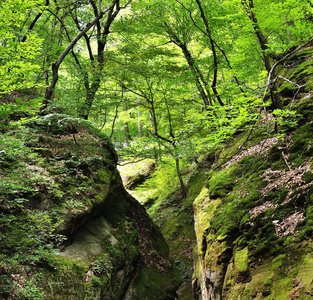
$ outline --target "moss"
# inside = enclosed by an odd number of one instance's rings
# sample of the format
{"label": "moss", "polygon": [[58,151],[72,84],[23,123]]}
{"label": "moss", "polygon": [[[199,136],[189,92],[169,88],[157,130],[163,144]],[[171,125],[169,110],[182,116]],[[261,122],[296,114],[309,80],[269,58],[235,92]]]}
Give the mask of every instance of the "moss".
{"label": "moss", "polygon": [[[288,252],[278,256],[272,261],[271,265],[273,285],[272,290],[272,294],[274,299],[288,299],[292,292],[293,287],[294,287],[298,277],[300,273],[299,272],[301,264],[302,258],[301,254],[289,253]],[[308,298],[301,298],[304,299],[310,299]]]}
{"label": "moss", "polygon": [[[158,300],[161,299],[173,299],[175,292],[175,287],[171,284],[173,284],[173,279],[178,282],[180,277],[178,273],[173,272],[165,274],[158,271],[158,270],[146,267],[139,271],[139,273],[134,284],[134,287],[136,291],[136,299]],[[171,278],[171,280],[168,279]]]}
{"label": "moss", "polygon": [[206,183],[208,175],[207,176],[206,170],[200,169],[197,170],[197,171],[192,174],[187,184],[188,195],[188,199],[189,198],[193,200],[198,196],[201,191],[203,187]]}
{"label": "moss", "polygon": [[153,211],[152,216],[160,227],[163,234],[169,245],[170,256],[175,263],[175,267],[181,276],[181,282],[186,282],[180,289],[180,297],[186,297],[186,299],[190,299],[192,297],[192,293],[188,286],[191,286],[192,266],[192,252],[195,242],[195,234],[193,224],[193,219],[192,208],[189,203],[192,200],[185,201],[181,204],[178,205],[179,198],[174,194],[165,199],[161,198],[157,199],[152,207],[148,209],[149,214]]}
{"label": "moss", "polygon": [[277,242],[277,237],[275,234],[275,227],[271,220],[271,216],[273,215],[273,209],[269,209],[257,215],[253,221],[255,226],[252,226],[246,234],[246,235],[249,240],[249,249],[251,256],[256,257],[262,256],[263,257],[267,257],[272,254],[272,255],[276,253],[281,250],[282,246]]}
{"label": "moss", "polygon": [[247,271],[248,269],[248,249],[247,247],[242,250],[235,252],[235,256],[234,258],[235,262],[235,266],[238,271],[242,273]]}
{"label": "moss", "polygon": [[[202,242],[206,244],[206,240],[202,237],[209,228],[210,228],[214,213],[219,205],[221,204],[221,200],[219,199],[211,200],[209,194],[209,190],[205,187],[204,187],[201,192],[195,200],[194,203],[194,212],[197,217],[196,225],[195,228],[196,234],[198,238],[200,241],[199,245],[200,249],[206,249],[206,245],[202,245]],[[205,255],[205,251],[202,255],[203,256]]]}
{"label": "moss", "polygon": [[310,137],[311,139],[313,132],[313,123],[309,123],[299,128],[293,136],[294,141],[292,145],[289,150],[290,154],[290,158],[289,159],[292,163],[292,167],[297,167],[302,164],[303,164],[306,159],[310,158],[313,154],[313,147],[311,147]]}
{"label": "moss", "polygon": [[233,241],[238,237],[239,229],[243,229],[249,221],[250,217],[248,213],[249,209],[253,208],[261,197],[260,191],[255,191],[250,193],[243,197],[239,194],[240,192],[230,194],[227,198],[229,202],[222,205],[221,204],[219,209],[215,211],[214,216],[211,220],[211,228],[216,232],[216,236],[232,236]]}
{"label": "moss", "polygon": [[[313,180],[313,176],[311,170],[302,176],[303,183],[295,184],[291,187],[279,185],[281,178],[273,176],[271,183],[275,184],[277,179],[277,187],[272,189],[266,196],[259,192],[269,184],[262,177],[266,169],[277,170],[287,170],[287,165],[281,151],[289,155],[287,160],[292,169],[300,166],[310,161],[313,155],[312,139],[313,133],[313,124],[309,123],[313,118],[312,97],[304,90],[293,101],[293,107],[299,112],[304,113],[295,133],[290,135],[290,127],[287,135],[293,141],[278,144],[273,146],[266,155],[246,156],[234,165],[227,169],[208,170],[209,178],[207,189],[195,202],[196,228],[198,246],[196,252],[195,273],[200,286],[204,273],[203,269],[222,270],[227,263],[227,272],[224,285],[223,298],[228,299],[293,299],[297,297],[301,299],[313,299],[312,281],[309,275],[312,271],[311,258],[306,254],[311,252],[310,248],[303,243],[311,240],[313,233],[313,189],[308,186]],[[305,220],[298,223],[295,233],[287,237],[277,238],[273,220],[283,221],[287,217],[300,210],[305,211]],[[286,78],[291,78],[296,82],[305,82],[308,78],[312,78],[312,60],[308,60],[293,69],[286,70]],[[290,103],[294,95],[295,87],[284,83],[281,87],[282,95],[288,97],[284,104]],[[262,138],[261,134],[252,133],[248,146],[255,146]],[[261,204],[271,200],[275,205],[275,209],[262,210]],[[250,217],[249,210],[260,205],[260,213],[254,217]],[[235,140],[233,145],[226,145],[223,155],[231,152],[239,141]],[[312,50],[300,54],[303,60],[312,55]],[[213,212],[210,208],[215,198],[220,202]]]}
{"label": "moss", "polygon": [[301,268],[298,274],[299,279],[300,279],[307,290],[313,291],[313,281],[312,277],[313,263],[313,257],[311,253],[307,253],[305,257],[304,258]]}
{"label": "moss", "polygon": [[223,299],[241,299],[241,296],[245,288],[244,284],[250,281],[251,279],[249,265],[248,250],[249,249],[245,248],[241,250],[234,250],[233,260],[229,263],[227,269],[224,281],[223,295]]}
{"label": "moss", "polygon": [[288,188],[284,187],[283,187],[277,190],[277,194],[275,190],[274,193],[276,194],[274,199],[274,203],[277,204],[281,204],[285,200],[287,196],[290,191]]}
{"label": "moss", "polygon": [[298,113],[299,113],[300,117],[298,117],[298,122],[299,126],[306,124],[306,123],[311,121],[313,118],[313,108],[312,97],[309,98],[305,100],[307,101],[302,101],[298,104],[296,108]]}
{"label": "moss", "polygon": [[204,264],[204,269],[218,270],[221,271],[225,268],[225,264],[227,265],[231,257],[232,253],[232,246],[230,242],[222,236],[221,235],[219,239],[213,239],[214,234],[211,231],[206,237],[207,243],[205,251]]}
{"label": "moss", "polygon": [[[311,253],[303,253],[303,250],[307,251],[311,248],[308,243],[297,244],[296,251],[294,246],[289,243],[284,253],[278,255],[258,262],[254,262],[250,270],[250,275],[248,280],[240,278],[240,285],[236,284],[235,278],[238,278],[238,271],[235,266],[236,262],[241,255],[234,253],[234,259],[235,263],[229,265],[226,278],[227,282],[223,286],[227,289],[224,296],[228,299],[272,299],[285,300],[290,299],[296,294],[298,295],[297,299],[312,299],[313,284],[312,279],[313,261]],[[240,250],[244,261],[246,256],[245,253],[246,249]],[[249,260],[248,266],[252,263]]]}
{"label": "moss", "polygon": [[199,255],[199,248],[197,244],[194,249],[194,256],[195,254],[194,263],[194,274],[193,278],[198,277],[199,279],[203,275],[202,272],[201,257],[202,259],[203,255]]}
{"label": "moss", "polygon": [[[207,176],[201,168],[198,168],[196,172],[191,177],[188,182],[188,195],[187,199],[181,199],[181,195],[178,189],[173,192],[172,190],[163,190],[163,195],[154,198],[146,209],[152,219],[158,224],[161,229],[162,233],[169,245],[169,255],[175,264],[174,267],[177,273],[177,284],[181,283],[179,290],[179,299],[192,299],[191,283],[193,259],[192,252],[196,242],[193,222],[194,222],[192,206],[193,201],[199,193]],[[170,177],[167,176],[168,172],[164,175],[164,170],[158,168],[154,174],[152,179],[159,183],[161,179],[164,185],[164,178],[166,174],[166,182]],[[147,196],[141,188],[136,191],[136,197]],[[159,246],[168,251],[161,242]],[[152,184],[150,179],[146,184]],[[143,227],[147,226],[143,224]],[[157,242],[157,238],[154,240]]]}
{"label": "moss", "polygon": [[55,261],[54,266],[52,270],[44,269],[41,270],[41,276],[39,281],[39,285],[43,291],[45,295],[45,299],[55,299],[55,295],[59,295],[59,299],[77,299],[85,294],[85,287],[84,283],[85,275],[88,269],[87,265],[83,263],[77,262],[77,260],[68,258],[55,257],[54,260]]}
{"label": "moss", "polygon": [[[24,146],[14,154],[17,159],[11,161],[16,164],[15,173],[0,170],[1,176],[6,179],[2,183],[11,182],[15,175],[18,185],[11,185],[9,190],[14,190],[14,196],[1,188],[1,201],[5,198],[4,206],[7,211],[0,215],[1,231],[5,233],[5,241],[0,246],[3,260],[0,264],[1,285],[0,293],[8,296],[13,293],[20,298],[39,299],[38,291],[42,291],[44,299],[95,299],[117,299],[123,292],[130,279],[129,274],[136,267],[140,252],[145,250],[144,246],[140,249],[139,242],[145,242],[149,251],[153,252],[164,263],[159,267],[169,271],[171,263],[167,260],[168,248],[162,236],[139,204],[124,191],[120,177],[113,168],[116,162],[114,156],[115,151],[110,148],[106,139],[89,130],[84,124],[77,124],[71,119],[66,120],[59,116],[50,116],[28,128],[29,135],[27,139],[28,147]],[[11,289],[14,285],[11,274],[27,274],[31,274],[31,278],[25,281],[25,286],[19,291]],[[59,256],[46,256],[65,239],[60,233],[67,235],[70,239]],[[167,277],[168,285],[173,284],[172,277]],[[21,176],[26,168],[28,177]],[[22,141],[17,140],[13,143],[18,146]],[[34,131],[39,138],[32,137]],[[118,280],[121,273],[123,281]],[[144,264],[150,264],[146,258]],[[80,133],[75,138],[76,130]],[[161,272],[153,265],[156,272]]]}
{"label": "moss", "polygon": [[284,266],[286,257],[286,254],[281,254],[279,255],[272,260],[271,265],[271,269],[274,270],[279,270]]}
{"label": "moss", "polygon": [[220,172],[216,172],[211,178],[208,183],[210,196],[213,199],[225,197],[228,193],[232,191],[235,184],[237,167],[233,164],[231,167]]}
{"label": "moss", "polygon": [[278,145],[273,145],[275,146],[271,147],[268,153],[268,157],[269,161],[273,163],[274,162],[276,162],[282,158],[281,150],[280,150]]}
{"label": "moss", "polygon": [[302,177],[302,180],[306,181],[304,182],[307,183],[312,182],[313,180],[313,173],[311,171],[307,171],[309,172],[304,173]]}
{"label": "moss", "polygon": [[254,298],[258,296],[259,300],[271,294],[272,278],[272,273],[268,267],[269,266],[264,266],[260,268],[257,268],[257,272],[254,271],[251,276],[251,281],[247,284],[245,289],[243,292],[244,299],[250,299]]}
{"label": "moss", "polygon": [[289,62],[293,62],[292,63],[296,62],[295,67],[289,68],[288,73],[286,73],[286,77],[287,75],[291,80],[296,81],[300,84],[310,82],[310,78],[313,72],[313,65],[312,60],[307,58],[310,58],[312,54],[310,50],[308,49],[301,49],[296,53],[292,56],[288,58]]}
{"label": "moss", "polygon": [[281,205],[276,208],[275,213],[273,213],[273,219],[278,220],[281,222],[285,218],[294,213],[295,209],[293,204],[289,202],[285,205]]}

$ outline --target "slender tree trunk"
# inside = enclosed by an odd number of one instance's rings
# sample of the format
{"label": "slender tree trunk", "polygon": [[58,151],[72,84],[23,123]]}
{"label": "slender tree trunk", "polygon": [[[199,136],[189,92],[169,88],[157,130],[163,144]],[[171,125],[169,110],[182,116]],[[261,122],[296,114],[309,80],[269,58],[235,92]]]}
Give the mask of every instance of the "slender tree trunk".
{"label": "slender tree trunk", "polygon": [[152,135],[156,134],[155,133],[154,129],[154,125],[153,116],[151,110],[149,112],[150,122],[151,130],[150,130]]}
{"label": "slender tree trunk", "polygon": [[43,105],[42,110],[44,110],[47,106],[49,102],[52,98],[58,79],[58,74],[59,68],[64,59],[67,55],[74,47],[79,40],[96,24],[100,21],[99,20],[103,18],[104,14],[111,11],[114,7],[116,4],[119,8],[119,1],[115,0],[111,5],[109,8],[102,12],[99,12],[92,21],[86,24],[85,27],[80,30],[76,36],[72,39],[68,45],[59,56],[56,61],[52,66],[52,70],[53,76],[50,85],[46,89],[45,94],[45,98],[43,102]]}
{"label": "slender tree trunk", "polygon": [[176,170],[177,175],[179,179],[180,184],[183,195],[183,198],[186,199],[187,197],[187,190],[184,184],[180,170],[180,166],[179,162],[180,164],[179,158],[175,158]]}
{"label": "slender tree trunk", "polygon": [[[212,98],[208,89],[207,88],[207,84],[205,81],[201,71],[200,70],[196,65],[192,56],[185,43],[179,39],[179,37],[174,33],[169,25],[165,23],[166,28],[167,26],[167,31],[172,40],[172,42],[180,48],[183,53],[184,56],[193,75],[194,80],[199,93],[202,100],[205,106],[206,107],[211,105],[212,106],[213,105],[212,100]],[[203,87],[204,85],[205,89]]]}
{"label": "slender tree trunk", "polygon": [[58,75],[59,65],[55,64],[52,64],[52,78],[49,87],[46,88],[45,93],[45,98],[43,102],[44,106],[43,108],[46,108],[47,105],[49,100],[51,100],[52,96],[54,92],[55,87],[58,80]]}
{"label": "slender tree trunk", "polygon": [[191,54],[187,48],[186,45],[179,41],[177,44],[181,49],[189,66],[189,67],[192,72],[197,88],[205,106],[211,106],[213,105],[212,100],[212,98],[210,94],[207,89],[207,95],[206,93],[202,86],[201,81],[205,84],[202,73],[201,72],[198,67],[195,66],[194,59],[193,59]]}
{"label": "slender tree trunk", "polygon": [[[197,1],[198,6],[201,11],[201,17],[206,25],[206,31],[205,31],[200,27],[197,24],[195,20],[192,15],[192,11],[186,7],[183,3],[178,0],[176,0],[185,10],[189,12],[190,18],[192,21],[195,27],[199,29],[203,34],[207,36],[210,40],[211,45],[213,44],[212,52],[214,50],[214,55],[216,59],[216,55],[215,46],[221,52],[225,59],[228,65],[231,70],[233,69],[229,60],[224,50],[220,47],[219,46],[216,41],[214,41],[211,35],[210,29],[209,28],[207,19],[202,8],[201,2]],[[241,92],[244,94],[244,92],[242,88],[240,83],[235,74],[234,73],[234,78]],[[217,67],[217,61],[215,58],[214,62]],[[217,70],[215,73],[215,78],[217,78]],[[208,86],[206,83],[204,87]],[[211,89],[213,85],[214,86],[212,83]]]}
{"label": "slender tree trunk", "polygon": [[111,129],[111,133],[109,137],[111,139],[113,135],[114,131],[115,123],[117,119],[118,115],[118,110],[119,104],[116,105],[115,113],[112,124]]}
{"label": "slender tree trunk", "polygon": [[60,55],[56,61],[52,66],[52,72],[53,76],[50,84],[48,88],[46,88],[45,97],[43,104],[42,110],[46,108],[48,104],[51,99],[55,89],[58,79],[58,74],[59,68],[64,59],[67,55],[73,48],[83,35],[98,21],[103,17],[104,13],[105,12],[103,12],[84,27],[85,28],[76,35],[76,36],[69,44]]}
{"label": "slender tree trunk", "polygon": [[138,132],[140,137],[144,136],[143,135],[143,128],[141,118],[141,112],[139,104],[140,104],[140,100],[138,98],[136,101],[138,107],[137,111],[138,125]]}
{"label": "slender tree trunk", "polygon": [[[131,139],[129,128],[128,122],[125,122],[124,126],[124,130],[125,136],[124,145],[127,146],[129,145],[129,142]],[[127,99],[125,99],[124,107],[124,111],[127,111],[128,108],[127,103]]]}
{"label": "slender tree trunk", "polygon": [[198,6],[200,11],[201,17],[205,25],[206,31],[210,41],[212,53],[213,53],[214,71],[213,81],[211,87],[216,98],[221,106],[224,106],[224,104],[217,90],[217,86],[216,88],[217,82],[218,66],[217,55],[215,47],[215,44],[212,38],[211,33],[207,19],[204,13],[204,11],[201,3],[200,0],[196,0]]}
{"label": "slender tree trunk", "polygon": [[[21,42],[25,42],[27,38],[27,35],[29,33],[31,32],[34,27],[41,16],[42,16],[43,12],[43,11],[39,13],[38,13],[32,22],[27,31],[27,34],[26,33],[23,37],[21,41]],[[49,0],[46,0],[46,2],[45,6],[48,6],[49,4]]]}
{"label": "slender tree trunk", "polygon": [[[85,85],[86,93],[85,100],[80,110],[80,115],[82,118],[87,120],[89,116],[95,97],[96,94],[99,89],[101,82],[100,75],[97,75],[98,78],[94,79],[96,81],[90,85],[92,86],[90,88],[89,84],[89,80],[87,84],[86,82]],[[86,75],[84,76],[88,78],[88,74],[84,74]]]}
{"label": "slender tree trunk", "polygon": [[[272,68],[269,51],[270,49],[268,45],[268,42],[261,29],[259,25],[259,23],[254,10],[254,4],[253,0],[242,0],[241,2],[245,9],[249,18],[253,24],[255,34],[258,40],[262,53],[264,64],[266,69],[268,73],[270,73]],[[276,81],[275,82],[271,87],[271,97],[274,108],[278,108],[280,109],[283,107],[280,95],[278,91],[278,87]],[[275,79],[276,75],[274,70],[271,74],[271,79]]]}
{"label": "slender tree trunk", "polygon": [[[98,65],[95,64],[89,37],[86,35],[84,35],[92,67],[92,72],[94,77],[94,81],[91,85],[85,82],[86,93],[86,97],[84,102],[81,108],[81,118],[88,119],[92,106],[94,102],[95,96],[99,89],[101,84],[102,73],[104,65],[104,53],[105,47],[107,43],[107,38],[110,32],[110,28],[114,20],[118,14],[120,10],[119,1],[114,1],[115,3],[108,11],[107,17],[102,31],[100,20],[96,23],[97,33],[97,59]],[[98,9],[94,1],[90,0],[92,6],[94,11],[94,14],[96,17],[99,13]],[[78,29],[81,27],[77,19],[74,20]],[[89,77],[87,73],[85,76]]]}
{"label": "slender tree trunk", "polygon": [[129,146],[129,142],[131,139],[129,128],[128,122],[125,122],[124,127],[125,137],[124,142],[124,146]]}

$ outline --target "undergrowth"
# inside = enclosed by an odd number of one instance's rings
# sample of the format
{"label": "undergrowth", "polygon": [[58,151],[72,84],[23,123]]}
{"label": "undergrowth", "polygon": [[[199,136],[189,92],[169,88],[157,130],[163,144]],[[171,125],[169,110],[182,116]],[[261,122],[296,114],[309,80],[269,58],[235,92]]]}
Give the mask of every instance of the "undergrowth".
{"label": "undergrowth", "polygon": [[[75,124],[73,120],[67,120],[60,116],[47,116],[42,119],[32,119],[29,123],[24,122],[12,128],[6,133],[2,133],[0,141],[0,249],[1,256],[0,267],[0,295],[7,297],[14,295],[26,299],[43,299],[35,277],[37,268],[53,266],[54,262],[51,255],[66,238],[62,233],[63,226],[65,215],[69,212],[77,215],[83,212],[97,202],[96,194],[100,191],[106,192],[108,185],[108,174],[100,171],[107,166],[112,167],[116,162],[115,151],[110,148],[108,139],[104,137],[97,137],[95,130],[89,135],[90,125],[82,124]],[[46,127],[50,128],[50,134],[56,134],[50,142]],[[80,128],[82,135],[73,132],[71,127]],[[79,155],[84,152],[83,156]]]}

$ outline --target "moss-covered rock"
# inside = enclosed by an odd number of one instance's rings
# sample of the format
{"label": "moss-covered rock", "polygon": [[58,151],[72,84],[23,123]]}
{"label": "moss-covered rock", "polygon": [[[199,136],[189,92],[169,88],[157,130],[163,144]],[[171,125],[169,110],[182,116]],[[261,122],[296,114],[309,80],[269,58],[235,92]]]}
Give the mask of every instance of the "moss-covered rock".
{"label": "moss-covered rock", "polygon": [[[193,173],[187,184],[188,190],[188,194],[187,199],[182,199],[182,195],[179,188],[174,185],[175,179],[168,177],[170,174],[177,177],[174,164],[174,173],[169,168],[169,164],[165,164],[165,167],[159,165],[151,178],[146,181],[143,188],[138,187],[131,191],[144,205],[152,219],[158,224],[169,246],[170,253],[170,257],[174,263],[175,277],[179,285],[176,291],[175,299],[182,300],[188,300],[192,299],[192,283],[193,265],[193,250],[196,242],[195,239],[193,209],[192,203],[199,193],[203,185],[203,181],[207,175],[201,170]],[[142,170],[143,165],[149,168],[146,161],[132,165],[127,165],[121,168],[121,174],[126,185],[128,181],[128,177],[138,176],[138,173],[146,172]],[[152,291],[156,285],[152,284],[148,286]],[[150,193],[150,201],[147,202],[145,198]],[[171,182],[170,186],[174,189],[167,187],[167,182]],[[151,300],[154,296],[154,292],[151,292]],[[158,291],[155,295],[160,295]],[[156,276],[157,280],[161,279]],[[144,275],[140,278],[144,279]]]}
{"label": "moss-covered rock", "polygon": [[[246,149],[232,156],[234,146],[228,145],[223,151],[225,156],[231,156],[225,163],[218,161],[217,167],[207,170],[208,177],[202,183],[203,188],[194,202],[197,244],[194,263],[194,299],[313,299],[312,286],[312,248],[312,205],[313,179],[311,170],[312,150],[312,95],[311,91],[312,79],[312,50],[308,48],[300,51],[291,57],[289,67],[280,69],[281,75],[302,86],[301,89],[284,81],[280,81],[280,91],[286,105],[291,105],[300,115],[298,124],[283,128],[285,132],[284,140],[269,138],[260,141],[259,132],[252,132]],[[235,138],[234,145],[238,144]]]}
{"label": "moss-covered rock", "polygon": [[[0,171],[1,180],[0,199],[0,248],[1,252],[0,275],[0,295],[5,298],[16,299],[151,299],[151,291],[156,295],[154,299],[174,299],[175,291],[177,287],[177,276],[168,257],[169,249],[160,231],[151,220],[142,205],[129,195],[124,188],[119,174],[116,168],[117,156],[109,140],[87,122],[64,115],[52,114],[27,122],[25,126],[2,136],[5,147],[0,160],[3,167]],[[154,283],[154,276],[161,279]]]}

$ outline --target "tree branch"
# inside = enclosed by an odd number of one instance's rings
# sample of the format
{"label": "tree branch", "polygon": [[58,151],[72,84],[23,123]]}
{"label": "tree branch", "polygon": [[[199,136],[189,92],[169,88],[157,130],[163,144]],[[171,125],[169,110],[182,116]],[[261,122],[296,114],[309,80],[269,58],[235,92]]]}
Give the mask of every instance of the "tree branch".
{"label": "tree branch", "polygon": [[[26,33],[23,37],[21,41],[21,42],[25,42],[27,38],[27,35],[29,33],[31,32],[36,23],[42,15],[44,11],[44,9],[39,13],[38,13],[32,22],[27,31],[27,34]],[[49,4],[49,0],[46,0],[46,2],[45,6],[48,6]]]}

